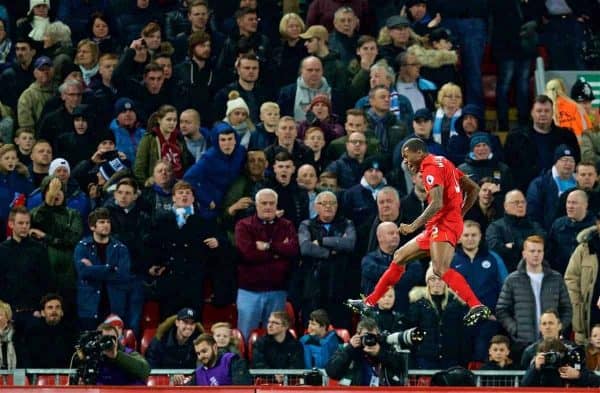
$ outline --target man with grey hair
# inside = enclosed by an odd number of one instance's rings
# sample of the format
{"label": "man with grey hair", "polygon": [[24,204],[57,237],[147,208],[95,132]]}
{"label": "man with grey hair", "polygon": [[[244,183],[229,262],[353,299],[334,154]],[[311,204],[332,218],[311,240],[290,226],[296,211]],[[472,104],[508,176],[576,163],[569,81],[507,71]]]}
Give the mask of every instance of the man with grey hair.
{"label": "man with grey hair", "polygon": [[352,8],[345,6],[341,6],[334,14],[334,18],[333,23],[334,27],[329,36],[329,50],[339,53],[341,62],[347,66],[356,56],[356,52],[358,37],[358,30],[359,20]]}
{"label": "man with grey hair", "polygon": [[299,227],[298,234],[304,279],[304,291],[303,295],[304,303],[301,307],[304,315],[308,315],[311,311],[323,307],[327,312],[334,327],[350,328],[350,315],[343,304],[343,299],[350,294],[353,287],[357,287],[353,281],[359,276],[351,271],[352,254],[355,248],[356,232],[353,222],[338,215],[338,202],[335,194],[329,191],[323,191],[317,195],[315,202],[317,217],[302,222]]}
{"label": "man with grey hair", "polygon": [[[59,87],[58,91],[63,104],[62,106],[44,116],[40,122],[38,135],[40,139],[47,140],[54,145],[60,134],[68,132],[72,129],[73,119],[72,114],[74,109],[82,103],[83,87],[80,81],[70,79],[66,79]],[[94,130],[95,128],[90,124],[87,129]]]}
{"label": "man with grey hair", "polygon": [[270,314],[274,311],[284,309],[287,295],[288,282],[291,270],[292,260],[298,256],[298,238],[293,222],[277,215],[277,205],[278,195],[273,189],[263,188],[256,193],[255,198],[256,214],[238,221],[235,227],[235,243],[239,254],[238,265],[238,292],[237,296],[238,322],[238,329],[242,332],[243,336],[247,338],[252,330],[259,327],[260,323],[265,327]]}

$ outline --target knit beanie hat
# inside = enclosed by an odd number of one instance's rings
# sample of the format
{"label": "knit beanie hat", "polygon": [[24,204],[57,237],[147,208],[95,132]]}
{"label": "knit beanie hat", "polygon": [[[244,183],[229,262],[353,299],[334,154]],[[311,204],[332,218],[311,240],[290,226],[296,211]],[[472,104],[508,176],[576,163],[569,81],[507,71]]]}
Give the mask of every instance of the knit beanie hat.
{"label": "knit beanie hat", "polygon": [[470,150],[472,151],[477,144],[484,143],[491,147],[491,141],[488,133],[484,132],[476,132],[471,136],[470,141]]}
{"label": "knit beanie hat", "polygon": [[99,172],[105,180],[109,180],[114,174],[120,171],[124,170],[128,168],[126,164],[119,157],[115,157],[115,158],[108,160],[101,164],[99,168]]}
{"label": "knit beanie hat", "polygon": [[56,170],[60,167],[65,167],[70,175],[70,166],[67,160],[63,158],[55,158],[51,163],[49,167],[49,171],[48,174],[50,175],[54,175]]}
{"label": "knit beanie hat", "polygon": [[574,84],[571,90],[571,98],[578,102],[589,101],[593,101],[595,98],[591,85],[582,78],[579,78]]}
{"label": "knit beanie hat", "polygon": [[237,98],[229,100],[227,104],[226,116],[229,116],[233,111],[237,109],[241,109],[245,110],[248,115],[250,113],[249,108],[248,106],[242,97],[237,97]]}
{"label": "knit beanie hat", "polygon": [[328,96],[324,94],[317,94],[312,100],[309,106],[309,111],[312,110],[313,106],[319,103],[323,104],[327,106],[331,115],[332,109],[331,102]]}
{"label": "knit beanie hat", "polygon": [[44,5],[44,4],[48,6],[49,9],[50,7],[50,0],[30,0],[30,7],[29,11],[30,13],[33,9],[35,7],[39,5]]}
{"label": "knit beanie hat", "polygon": [[124,327],[124,323],[122,319],[116,314],[109,314],[107,318],[105,319],[103,323],[112,325],[112,326],[123,329]]}

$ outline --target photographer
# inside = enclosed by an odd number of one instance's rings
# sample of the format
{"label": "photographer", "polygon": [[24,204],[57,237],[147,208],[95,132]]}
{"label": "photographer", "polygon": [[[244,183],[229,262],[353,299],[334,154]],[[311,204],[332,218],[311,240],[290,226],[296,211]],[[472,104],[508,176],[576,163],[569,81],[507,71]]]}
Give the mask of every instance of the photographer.
{"label": "photographer", "polygon": [[[150,367],[147,361],[138,353],[117,343],[118,333],[114,326],[107,324],[101,324],[97,330],[101,335],[85,333],[80,340],[79,346],[80,364],[77,375],[78,384],[95,385],[144,385],[150,371]],[[110,339],[106,339],[107,335]]]}
{"label": "photographer", "polygon": [[362,318],[357,327],[357,331],[348,344],[338,349],[330,359],[326,366],[326,371],[329,377],[339,380],[339,385],[368,386],[394,386],[403,385],[406,375],[407,364],[404,355],[391,344],[398,344],[398,335],[394,334],[386,337],[381,335],[376,322],[370,318]]}
{"label": "photographer", "polygon": [[537,353],[534,361],[526,372],[521,381],[521,386],[561,386],[596,387],[600,386],[600,377],[596,375],[585,367],[584,351],[576,347],[568,348],[557,338],[546,338],[539,344]]}

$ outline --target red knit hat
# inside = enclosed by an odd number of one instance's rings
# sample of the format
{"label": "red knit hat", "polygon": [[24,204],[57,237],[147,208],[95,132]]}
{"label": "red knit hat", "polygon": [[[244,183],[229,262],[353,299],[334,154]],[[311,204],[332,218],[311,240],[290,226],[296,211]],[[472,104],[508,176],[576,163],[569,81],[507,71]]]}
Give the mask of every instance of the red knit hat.
{"label": "red knit hat", "polygon": [[124,324],[123,320],[117,315],[115,314],[111,314],[105,319],[104,324],[109,324],[115,327],[123,329],[124,328]]}
{"label": "red knit hat", "polygon": [[332,113],[332,109],[331,102],[328,96],[324,94],[317,94],[312,100],[309,106],[309,110],[312,110],[312,107],[318,103],[321,103],[327,106],[330,114]]}

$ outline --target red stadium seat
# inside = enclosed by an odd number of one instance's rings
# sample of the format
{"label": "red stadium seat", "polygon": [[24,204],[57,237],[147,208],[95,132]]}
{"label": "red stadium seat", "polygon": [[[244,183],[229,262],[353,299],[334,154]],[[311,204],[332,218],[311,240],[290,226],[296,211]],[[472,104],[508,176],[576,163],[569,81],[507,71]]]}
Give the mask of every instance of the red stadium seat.
{"label": "red stadium seat", "polygon": [[[9,375],[0,375],[0,386],[15,386],[14,383],[14,378],[12,374],[7,374]],[[25,385],[30,385],[29,381],[27,377],[25,377]]]}
{"label": "red stadium seat", "polygon": [[149,375],[147,382],[147,386],[169,386],[171,385],[171,381],[169,376],[167,375],[151,375],[150,377]]}
{"label": "red stadium seat", "polygon": [[160,322],[160,317],[159,302],[149,301],[144,304],[142,313],[141,324],[141,330],[143,331],[149,328],[157,328]]}
{"label": "red stadium seat", "polygon": [[288,300],[285,305],[285,310],[288,315],[288,316],[290,319],[290,327],[295,327],[295,311],[293,306]]}
{"label": "red stadium seat", "polygon": [[468,363],[468,370],[478,370],[483,366],[484,362],[476,361],[472,361]]}
{"label": "red stadium seat", "polygon": [[202,313],[202,322],[203,326],[207,329],[215,323],[220,322],[226,322],[230,323],[233,328],[237,327],[237,308],[235,304],[231,304],[223,307],[217,307],[209,303],[204,305]]}
{"label": "red stadium seat", "polygon": [[156,328],[149,328],[145,330],[144,330],[140,346],[140,353],[145,356],[145,353],[156,333]]}
{"label": "red stadium seat", "polygon": [[233,329],[232,330],[232,337],[237,340],[237,346],[240,353],[242,357],[245,357],[246,353],[245,342],[245,340],[241,332],[236,328],[235,328]]}
{"label": "red stadium seat", "polygon": [[254,345],[258,338],[266,334],[266,329],[254,329],[250,334],[250,335],[248,339],[248,348],[247,352],[249,361],[252,362],[252,357],[253,345]]}
{"label": "red stadium seat", "polygon": [[123,332],[123,336],[120,342],[123,346],[127,347],[134,350],[137,350],[137,340],[133,331],[133,330],[129,329],[125,329]]}
{"label": "red stadium seat", "polygon": [[337,334],[344,343],[348,343],[349,342],[351,337],[350,334],[347,329],[341,328],[334,328]]}
{"label": "red stadium seat", "polygon": [[36,386],[53,386],[60,385],[64,386],[69,385],[69,375],[58,375],[58,381],[55,375],[37,375]]}

